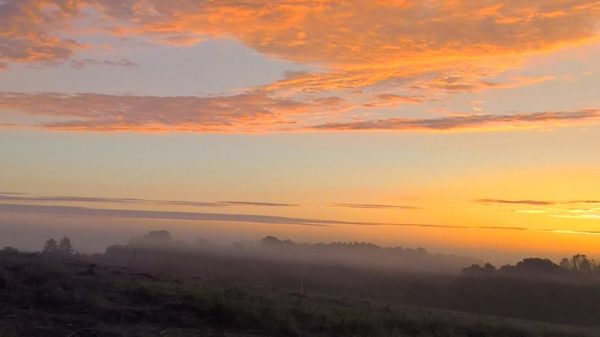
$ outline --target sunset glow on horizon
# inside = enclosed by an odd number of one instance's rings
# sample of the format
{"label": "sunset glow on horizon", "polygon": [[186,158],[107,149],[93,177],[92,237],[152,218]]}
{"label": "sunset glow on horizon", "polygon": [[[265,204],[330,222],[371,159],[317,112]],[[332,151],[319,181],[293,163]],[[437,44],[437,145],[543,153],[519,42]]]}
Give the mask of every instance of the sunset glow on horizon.
{"label": "sunset glow on horizon", "polygon": [[136,0],[0,0],[0,246],[17,245],[25,249],[40,246],[49,233],[70,233],[84,250],[94,251],[149,229],[163,228],[190,240],[201,237],[216,240],[252,240],[268,234],[300,241],[368,241],[387,246],[425,247],[430,250],[505,262],[528,256],[560,257],[583,253],[600,259],[600,3],[596,0],[533,1],[293,0],[278,1]]}

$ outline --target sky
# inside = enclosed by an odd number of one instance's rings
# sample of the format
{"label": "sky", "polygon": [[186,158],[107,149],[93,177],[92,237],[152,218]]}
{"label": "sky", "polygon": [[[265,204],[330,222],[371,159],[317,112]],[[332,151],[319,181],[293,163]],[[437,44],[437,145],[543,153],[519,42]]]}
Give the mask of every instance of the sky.
{"label": "sky", "polygon": [[581,252],[600,259],[600,3],[596,0],[484,0],[480,1],[348,0],[217,1],[201,0],[0,0],[0,244],[36,250],[48,236],[70,235],[82,251],[97,251],[150,229],[165,228],[182,239],[206,238],[219,241],[252,240],[268,234],[301,241],[369,241],[384,245],[424,247],[432,251],[480,257],[501,263],[528,256],[562,257]]}

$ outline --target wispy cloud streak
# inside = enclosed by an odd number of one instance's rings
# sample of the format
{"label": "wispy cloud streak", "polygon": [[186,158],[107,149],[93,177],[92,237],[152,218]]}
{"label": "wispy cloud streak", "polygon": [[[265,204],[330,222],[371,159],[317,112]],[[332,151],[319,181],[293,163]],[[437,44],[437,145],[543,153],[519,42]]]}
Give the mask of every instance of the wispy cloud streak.
{"label": "wispy cloud streak", "polygon": [[137,63],[134,62],[128,59],[123,58],[116,60],[107,60],[105,59],[101,60],[89,58],[84,58],[80,59],[75,59],[70,62],[70,65],[72,68],[79,69],[90,66],[103,66],[122,67],[127,68],[138,67]]}
{"label": "wispy cloud streak", "polygon": [[600,110],[596,109],[589,110],[525,113],[506,115],[466,115],[429,119],[394,118],[343,123],[332,123],[313,126],[308,128],[314,130],[341,131],[424,131],[485,130],[523,128],[570,125],[592,121],[597,122],[600,118]]}
{"label": "wispy cloud streak", "polygon": [[[123,205],[129,205],[133,204],[146,205],[175,206],[208,207],[273,207],[277,208],[288,207],[301,207],[301,204],[258,201],[237,201],[233,200],[221,201],[207,201],[165,200],[130,198],[100,197],[70,196],[34,196],[23,193],[5,192],[0,192],[0,201],[9,202],[25,202],[54,203],[58,202],[77,203],[101,203]],[[333,207],[345,207],[375,209],[394,208],[405,209],[414,209],[417,207],[408,206],[369,204],[357,204],[337,203],[326,206]]]}
{"label": "wispy cloud streak", "polygon": [[496,204],[517,205],[540,206],[544,206],[553,205],[557,203],[555,202],[550,201],[532,200],[513,200],[493,199],[478,199],[474,201],[478,203],[489,204]]}
{"label": "wispy cloud streak", "polygon": [[213,213],[186,212],[174,211],[157,211],[141,210],[119,209],[107,209],[67,206],[43,205],[21,204],[0,204],[0,211],[7,212],[29,214],[47,214],[65,216],[82,216],[116,218],[170,220],[203,221],[236,222],[248,223],[294,225],[315,226],[324,226],[336,224],[353,224],[340,221],[321,220],[287,217],[263,215],[241,214]]}
{"label": "wispy cloud streak", "polygon": [[539,206],[565,205],[580,204],[600,204],[600,200],[578,200],[556,201],[532,200],[518,200],[496,199],[475,199],[474,202],[486,204],[497,204],[516,205]]}
{"label": "wispy cloud streak", "polygon": [[351,208],[364,209],[402,209],[406,210],[411,209],[418,209],[418,207],[402,205],[398,205],[376,204],[367,204],[347,203],[336,203],[338,204],[333,204],[330,206],[337,207]]}
{"label": "wispy cloud streak", "polygon": [[270,207],[296,207],[300,206],[299,204],[279,203],[267,202],[245,201],[220,201],[219,203],[226,205],[237,206],[249,206]]}
{"label": "wispy cloud streak", "polygon": [[43,93],[33,94],[0,92],[0,108],[37,116],[46,117],[50,120],[36,126],[44,128],[62,130],[115,131],[146,131],[231,132],[246,133],[283,130],[300,122],[294,118],[299,116],[325,113],[330,114],[345,109],[345,101],[336,97],[327,97],[308,102],[303,102],[285,98],[273,98],[261,92],[246,93],[230,96],[210,97],[178,96],[174,97],[86,94],[69,95],[56,93]]}
{"label": "wispy cloud streak", "polygon": [[310,121],[307,116],[328,116],[334,119],[351,107],[350,103],[338,97],[320,98],[314,101],[298,101],[287,98],[275,99],[263,93],[248,93],[224,97],[168,97],[146,96],[123,96],[92,94],[67,95],[55,93],[41,93],[33,94],[0,92],[0,108],[11,110],[34,116],[48,118],[47,122],[37,123],[31,126],[47,129],[85,131],[120,131],[165,132],[174,131],[220,133],[236,133],[322,131],[393,131],[397,132],[418,131],[490,130],[573,125],[584,123],[596,123],[600,121],[600,109],[519,113],[507,115],[475,114],[426,119],[410,118],[395,118],[349,122],[337,122],[315,125],[307,125]]}
{"label": "wispy cloud streak", "polygon": [[0,201],[21,202],[40,202],[44,203],[51,202],[97,203],[122,204],[144,204],[151,205],[174,206],[209,207],[249,206],[260,207],[297,207],[297,204],[292,204],[252,201],[218,201],[214,202],[194,201],[168,200],[138,199],[140,198],[120,198],[98,197],[62,196],[28,196],[22,193],[0,193]]}
{"label": "wispy cloud streak", "polygon": [[340,226],[344,225],[353,226],[373,226],[377,227],[386,226],[443,229],[466,230],[478,229],[483,230],[518,231],[550,232],[560,234],[570,234],[597,235],[595,231],[577,231],[557,229],[533,229],[522,227],[478,226],[465,226],[411,223],[387,223],[347,221],[324,219],[317,219],[277,216],[249,214],[212,213],[194,212],[166,211],[119,209],[91,208],[72,206],[21,204],[14,204],[0,203],[0,212],[24,214],[43,214],[59,216],[78,216],[111,218],[134,219],[169,220],[230,222],[277,225],[294,225],[316,227]]}

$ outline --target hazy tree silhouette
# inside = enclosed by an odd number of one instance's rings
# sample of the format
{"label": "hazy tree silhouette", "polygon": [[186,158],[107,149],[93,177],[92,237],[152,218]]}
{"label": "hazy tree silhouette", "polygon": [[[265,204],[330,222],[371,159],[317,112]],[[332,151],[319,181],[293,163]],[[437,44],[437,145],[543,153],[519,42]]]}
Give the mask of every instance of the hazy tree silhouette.
{"label": "hazy tree silhouette", "polygon": [[481,275],[492,275],[497,271],[496,267],[489,263],[486,263],[483,267],[477,264],[474,264],[462,270],[463,275],[472,275],[476,276]]}
{"label": "hazy tree silhouette", "polygon": [[7,246],[3,248],[2,253],[9,254],[17,254],[19,252],[16,248],[9,246]]}
{"label": "hazy tree silhouette", "polygon": [[74,250],[72,246],[71,241],[66,235],[58,242],[53,238],[48,239],[45,244],[42,253],[46,255],[55,256],[69,256],[73,255]]}
{"label": "hazy tree silhouette", "polygon": [[144,238],[151,241],[158,242],[171,242],[172,238],[169,232],[165,230],[158,230],[154,231],[151,231],[144,235]]}
{"label": "hazy tree silhouette", "polygon": [[577,254],[570,258],[563,258],[560,262],[560,267],[566,270],[579,273],[588,274],[596,273],[600,273],[600,267],[594,260],[589,258],[583,254]]}
{"label": "hazy tree silhouette", "polygon": [[72,255],[74,251],[70,240],[67,236],[64,236],[60,241],[58,245],[58,250],[62,256],[63,255],[68,256]]}
{"label": "hazy tree silhouette", "polygon": [[274,236],[266,236],[261,240],[261,244],[267,246],[284,246],[282,245],[290,246],[294,246],[297,244],[296,243],[288,239],[284,240],[281,240]]}
{"label": "hazy tree silhouette", "polygon": [[592,267],[592,262],[588,259],[586,255],[581,254],[577,254],[572,257],[572,261],[571,263],[573,270],[584,273],[591,273],[593,268]]}
{"label": "hazy tree silhouette", "polygon": [[56,240],[52,238],[51,238],[47,240],[43,249],[43,253],[45,254],[52,255],[56,254],[58,251],[58,244]]}
{"label": "hazy tree silhouette", "polygon": [[548,270],[549,271],[556,270],[557,265],[548,259],[540,258],[526,258],[521,261],[517,263],[516,267],[519,268],[529,270],[537,270],[544,271]]}

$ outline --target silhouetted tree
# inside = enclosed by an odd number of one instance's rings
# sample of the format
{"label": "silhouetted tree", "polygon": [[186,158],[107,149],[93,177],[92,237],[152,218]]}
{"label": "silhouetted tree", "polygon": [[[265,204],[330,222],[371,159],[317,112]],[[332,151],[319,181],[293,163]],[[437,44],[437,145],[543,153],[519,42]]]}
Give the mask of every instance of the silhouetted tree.
{"label": "silhouetted tree", "polygon": [[171,242],[172,238],[169,232],[165,230],[157,230],[155,231],[151,231],[146,234],[145,234],[144,238],[153,242],[162,243]]}
{"label": "silhouetted tree", "polygon": [[43,249],[43,253],[46,254],[51,254],[49,255],[56,254],[58,251],[58,244],[56,240],[52,238],[51,238],[47,240]]}
{"label": "silhouetted tree", "polygon": [[588,259],[586,255],[581,254],[577,254],[572,257],[571,265],[573,270],[584,273],[591,273],[593,269],[592,266],[592,262]]}
{"label": "silhouetted tree", "polygon": [[496,271],[496,267],[489,263],[486,263],[483,268],[483,270],[487,273],[494,273]]}
{"label": "silhouetted tree", "polygon": [[535,258],[525,258],[514,266],[503,266],[500,271],[513,272],[517,272],[523,274],[552,274],[562,272],[562,269],[556,264],[549,259]]}
{"label": "silhouetted tree", "polygon": [[18,250],[16,248],[9,246],[7,246],[3,248],[2,252],[5,253],[10,254],[14,254],[18,253]]}
{"label": "silhouetted tree", "polygon": [[74,251],[70,240],[67,236],[64,236],[60,241],[58,245],[58,251],[59,251],[61,255],[68,256],[72,255]]}
{"label": "silhouetted tree", "polygon": [[66,235],[58,242],[53,238],[48,239],[46,242],[42,252],[43,254],[53,256],[69,256],[73,255],[74,251],[72,246],[71,241]]}
{"label": "silhouetted tree", "polygon": [[474,264],[469,267],[463,269],[462,272],[463,275],[477,276],[486,275],[492,275],[497,271],[496,267],[489,263],[486,263],[483,267],[477,264]]}
{"label": "silhouetted tree", "polygon": [[294,242],[288,239],[284,240],[281,240],[276,237],[272,236],[266,236],[261,240],[261,244],[267,246],[285,246],[283,245],[290,246],[294,246],[295,244]]}
{"label": "silhouetted tree", "polygon": [[577,254],[570,258],[563,258],[560,262],[560,267],[565,270],[581,273],[588,274],[596,273],[600,272],[600,267],[593,259],[589,259],[586,255],[582,254]]}

